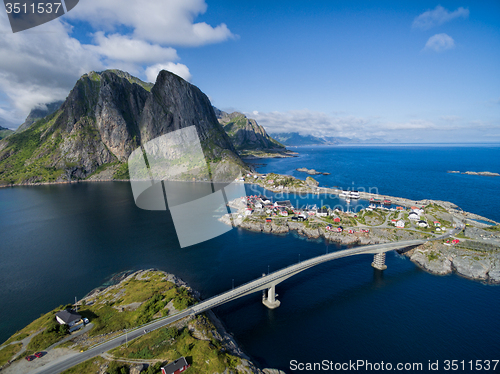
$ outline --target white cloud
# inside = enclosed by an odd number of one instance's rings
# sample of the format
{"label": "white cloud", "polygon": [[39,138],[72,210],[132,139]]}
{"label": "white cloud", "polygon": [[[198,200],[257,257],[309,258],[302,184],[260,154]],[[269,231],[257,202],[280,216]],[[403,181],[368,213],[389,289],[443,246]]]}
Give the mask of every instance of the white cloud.
{"label": "white cloud", "polygon": [[92,45],[87,48],[113,61],[119,61],[135,63],[148,63],[160,61],[173,61],[179,59],[176,50],[170,47],[165,47],[155,44],[151,44],[145,41],[132,38],[128,36],[118,34],[114,34],[107,36],[102,32],[97,32],[94,36],[94,40],[97,45]]}
{"label": "white cloud", "polygon": [[407,122],[399,123],[390,122],[381,124],[381,128],[388,130],[424,130],[435,129],[436,127],[432,122],[425,120],[412,120]]}
{"label": "white cloud", "polygon": [[469,14],[469,10],[461,7],[452,12],[439,5],[433,10],[429,10],[421,14],[414,19],[413,23],[413,27],[422,29],[426,30],[431,28],[445,23],[459,17],[464,18],[468,18]]}
{"label": "white cloud", "polygon": [[359,129],[367,125],[368,121],[365,119],[352,116],[339,117],[320,112],[311,111],[307,109],[298,110],[283,112],[272,112],[264,113],[255,111],[251,113],[245,113],[248,117],[253,118],[269,132],[273,133],[284,132],[297,132],[303,135],[330,136],[350,136],[358,132]]}
{"label": "white cloud", "polygon": [[[30,109],[37,105],[65,98],[79,77],[83,74],[92,70],[99,71],[109,68],[121,69],[139,77],[154,81],[159,70],[164,69],[171,71],[187,80],[192,78],[187,66],[178,62],[179,57],[172,45],[195,46],[219,42],[235,37],[223,23],[213,27],[205,23],[195,23],[195,18],[208,10],[204,0],[137,1],[133,0],[87,0],[85,4],[81,4],[64,16],[33,29],[13,34],[6,13],[0,13],[0,94],[3,109],[0,113],[0,118],[10,123],[19,124],[23,122]],[[91,44],[84,44],[72,36],[72,27],[66,21],[78,20],[79,27],[86,27],[86,22],[95,28]]]}
{"label": "white cloud", "polygon": [[452,38],[448,35],[444,33],[440,33],[442,34],[436,34],[429,38],[424,48],[424,50],[432,50],[438,52],[442,52],[446,50],[454,48],[455,44],[453,38]]}
{"label": "white cloud", "polygon": [[179,76],[188,81],[190,81],[191,77],[192,77],[188,67],[186,65],[178,63],[169,62],[165,64],[158,64],[148,67],[145,71],[148,83],[149,82],[155,83],[158,73],[162,70],[166,70],[171,72]]}
{"label": "white cloud", "polygon": [[85,4],[81,4],[66,15],[71,19],[76,19],[88,22],[95,28],[108,31],[112,31],[119,27],[125,26],[133,30],[132,37],[154,43],[187,46],[197,46],[224,41],[235,37],[228,28],[226,24],[222,23],[214,27],[204,22],[194,23],[194,19],[199,15],[206,13],[207,5],[204,0],[143,1],[131,0],[87,0]]}

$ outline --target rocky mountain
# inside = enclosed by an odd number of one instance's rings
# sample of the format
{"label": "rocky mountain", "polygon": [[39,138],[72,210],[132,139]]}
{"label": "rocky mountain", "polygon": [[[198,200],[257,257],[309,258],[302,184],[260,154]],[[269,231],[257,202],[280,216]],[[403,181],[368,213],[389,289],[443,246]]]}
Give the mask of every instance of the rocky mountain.
{"label": "rocky mountain", "polygon": [[296,132],[291,132],[289,133],[275,133],[271,134],[274,138],[283,144],[287,146],[292,146],[313,145],[318,145],[339,144],[334,142],[310,135],[301,135]]}
{"label": "rocky mountain", "polygon": [[287,133],[273,133],[270,135],[281,143],[287,146],[323,145],[350,144],[373,144],[390,143],[386,140],[381,138],[372,138],[366,139],[342,137],[321,136],[305,135],[301,135],[297,132],[291,132]]}
{"label": "rocky mountain", "polygon": [[160,72],[154,85],[143,82],[127,73],[116,70],[108,70],[100,73],[91,72],[82,76],[77,82],[62,105],[55,112],[36,121],[24,131],[17,132],[0,142],[0,183],[32,183],[46,181],[58,181],[88,178],[100,174],[119,179],[128,177],[127,159],[131,152],[141,145],[163,134],[193,125],[197,130],[205,157],[210,163],[212,174],[228,169],[246,169],[246,165],[239,157],[231,141],[217,120],[209,99],[198,88],[172,73],[165,71]]}
{"label": "rocky mountain", "polygon": [[45,105],[45,106],[33,108],[30,112],[24,123],[19,126],[16,131],[20,132],[26,129],[31,126],[34,122],[47,116],[53,113],[60,108],[64,101],[57,101]]}
{"label": "rocky mountain", "polygon": [[284,151],[286,150],[285,146],[268,135],[264,128],[257,123],[254,119],[247,118],[244,114],[238,112],[234,112],[230,114],[215,108],[214,109],[219,122],[231,139],[237,150],[251,150],[276,151]]}
{"label": "rocky mountain", "polygon": [[13,131],[7,128],[0,126],[0,140],[4,138],[13,133]]}

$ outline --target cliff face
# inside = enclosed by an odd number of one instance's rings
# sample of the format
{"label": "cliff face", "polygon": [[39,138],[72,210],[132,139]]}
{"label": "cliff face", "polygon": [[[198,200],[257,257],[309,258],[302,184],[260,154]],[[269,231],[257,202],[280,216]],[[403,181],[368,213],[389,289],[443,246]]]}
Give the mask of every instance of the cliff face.
{"label": "cliff face", "polygon": [[249,119],[243,114],[238,112],[234,112],[230,114],[219,110],[217,110],[217,114],[219,122],[230,137],[233,143],[238,150],[275,150],[284,151],[285,147],[280,143],[268,135],[264,128],[258,124],[254,119]]}
{"label": "cliff face", "polygon": [[166,71],[160,72],[155,85],[151,85],[120,71],[111,70],[98,73],[93,72],[84,75],[79,79],[60,108],[53,113],[35,122],[24,131],[18,132],[0,142],[0,180],[4,183],[29,183],[47,181],[57,181],[86,178],[95,172],[111,167],[116,169],[115,177],[126,177],[126,162],[131,152],[141,144],[174,130],[194,125],[197,129],[206,158],[210,160],[217,159],[237,168],[245,168],[244,164],[235,153],[234,147],[217,120],[209,100],[199,89],[173,74]]}

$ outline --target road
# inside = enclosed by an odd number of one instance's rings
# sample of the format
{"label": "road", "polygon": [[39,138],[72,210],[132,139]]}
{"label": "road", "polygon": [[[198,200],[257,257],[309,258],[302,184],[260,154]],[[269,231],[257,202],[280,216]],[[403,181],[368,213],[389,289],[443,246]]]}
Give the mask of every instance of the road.
{"label": "road", "polygon": [[462,223],[458,227],[439,237],[430,239],[403,241],[371,245],[347,249],[323,255],[292,265],[249,282],[231,290],[203,301],[172,316],[168,316],[154,321],[146,325],[103,343],[86,351],[74,355],[64,356],[58,360],[31,372],[34,374],[56,374],[126,343],[126,340],[130,341],[145,334],[145,329],[152,331],[166,326],[190,315],[195,315],[236,299],[273,286],[307,269],[328,261],[359,254],[375,254],[422,244],[430,240],[442,239],[454,235],[463,229]]}

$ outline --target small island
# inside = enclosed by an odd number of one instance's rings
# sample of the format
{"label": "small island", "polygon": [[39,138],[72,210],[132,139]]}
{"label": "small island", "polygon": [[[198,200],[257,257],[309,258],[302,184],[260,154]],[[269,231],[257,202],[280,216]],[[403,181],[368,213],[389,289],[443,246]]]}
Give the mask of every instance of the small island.
{"label": "small island", "polygon": [[[182,319],[166,327],[151,331],[145,330],[144,334],[133,340],[126,340],[126,332],[159,318],[174,314],[198,302],[199,294],[174,275],[153,269],[125,273],[115,278],[116,284],[94,290],[75,304],[62,305],[43,315],[12,336],[0,346],[0,370],[4,373],[25,373],[64,357],[74,355],[118,336],[122,336],[125,344],[64,371],[65,374],[104,373],[156,374],[161,372],[161,367],[184,356],[191,368],[186,373],[224,372],[266,374],[280,374],[277,370],[269,369],[260,370],[254,365],[224,328],[222,324],[211,311]],[[61,324],[60,317],[63,313],[79,318],[67,324]]]}
{"label": "small island", "polygon": [[309,169],[302,167],[304,168],[297,168],[296,170],[300,172],[304,172],[310,175],[330,175],[330,173],[326,172],[321,172],[317,171],[314,169]]}

